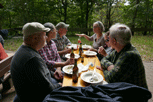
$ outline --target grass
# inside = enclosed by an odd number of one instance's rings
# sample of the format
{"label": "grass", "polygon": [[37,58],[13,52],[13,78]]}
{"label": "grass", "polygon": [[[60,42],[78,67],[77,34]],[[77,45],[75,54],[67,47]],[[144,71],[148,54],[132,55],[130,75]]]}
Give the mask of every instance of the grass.
{"label": "grass", "polygon": [[[137,49],[139,51],[143,61],[153,61],[153,39],[152,41],[153,37],[153,36],[141,36],[137,35],[132,37],[132,41],[131,41],[132,43]],[[23,38],[12,38],[14,39],[9,39],[5,40],[5,44],[4,46],[6,47],[4,47],[6,50],[15,51],[20,47],[18,46],[21,46],[23,42]],[[78,37],[76,36],[68,36],[68,37],[72,43],[77,43]],[[82,43],[85,44],[92,45],[92,41],[87,41],[85,38],[81,38]]]}

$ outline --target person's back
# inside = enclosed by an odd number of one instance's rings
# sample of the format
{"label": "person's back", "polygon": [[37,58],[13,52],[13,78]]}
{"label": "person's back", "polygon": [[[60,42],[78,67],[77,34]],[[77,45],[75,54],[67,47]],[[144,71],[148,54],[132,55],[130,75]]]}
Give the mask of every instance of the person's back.
{"label": "person's back", "polygon": [[[54,89],[61,86],[58,84],[53,84],[52,81],[51,75],[45,63],[37,51],[45,45],[46,37],[46,32],[51,29],[49,29],[45,28],[42,24],[33,22],[35,23],[28,23],[23,27],[24,41],[23,45],[21,46],[15,54],[12,60],[11,65],[11,73],[12,79],[17,95],[14,100],[14,102],[38,102],[42,102],[42,101],[45,97],[48,94]],[[29,32],[30,30],[31,32],[31,33]]]}
{"label": "person's back", "polygon": [[[43,60],[39,54],[35,51],[30,48],[29,48],[26,46],[21,46],[17,52],[14,56],[12,61],[11,70],[12,78],[17,94],[21,100],[23,99],[28,102],[29,101],[34,101],[39,102],[37,101],[43,100],[43,99],[48,93],[52,91],[51,87],[50,86],[51,81],[50,79],[51,77],[46,65],[45,64],[43,61]],[[52,86],[53,88],[55,87],[53,86]],[[44,74],[46,75],[43,75]],[[28,98],[25,98],[26,97]]]}

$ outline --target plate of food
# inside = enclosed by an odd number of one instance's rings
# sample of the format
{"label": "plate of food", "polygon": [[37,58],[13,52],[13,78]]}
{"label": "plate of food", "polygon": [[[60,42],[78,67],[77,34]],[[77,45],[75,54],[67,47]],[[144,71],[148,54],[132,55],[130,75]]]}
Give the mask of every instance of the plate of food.
{"label": "plate of food", "polygon": [[88,49],[93,48],[89,45],[85,45],[87,44],[83,45],[82,46],[83,49]]}
{"label": "plate of food", "polygon": [[93,51],[84,51],[84,54],[88,56],[93,56],[97,55],[97,53]]}
{"label": "plate of food", "polygon": [[67,46],[70,50],[73,46],[73,49],[77,49],[77,44],[72,44],[68,46]]}
{"label": "plate of food", "polygon": [[[67,65],[65,66],[64,66],[62,70],[63,70],[64,73],[72,75],[73,73],[73,69],[74,65]],[[79,70],[79,74],[81,72],[80,68]]]}
{"label": "plate of food", "polygon": [[[103,80],[103,76],[96,72],[95,72],[93,76],[92,77],[93,71],[88,71],[81,74],[81,79],[84,81],[88,83],[95,84],[101,83]],[[91,81],[91,78],[93,78],[93,81]]]}
{"label": "plate of food", "polygon": [[[75,59],[78,59],[80,56],[77,54],[73,54],[75,55]],[[70,54],[66,54],[65,56],[66,58],[70,58]]]}

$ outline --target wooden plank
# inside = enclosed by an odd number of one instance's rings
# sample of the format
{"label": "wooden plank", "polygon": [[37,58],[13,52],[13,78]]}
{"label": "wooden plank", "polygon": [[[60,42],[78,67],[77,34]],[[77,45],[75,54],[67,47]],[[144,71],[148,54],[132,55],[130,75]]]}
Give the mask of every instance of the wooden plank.
{"label": "wooden plank", "polygon": [[0,62],[0,77],[2,77],[6,72],[10,70],[10,67],[11,61],[13,57],[13,56],[14,55],[10,56],[1,61]]}
{"label": "wooden plank", "polygon": [[[77,83],[73,83],[72,80],[72,75],[69,75],[65,74],[63,80],[63,86],[69,86],[84,87],[90,85],[88,84],[83,81],[82,81],[81,77],[81,73],[83,73],[82,71],[79,76],[78,81]],[[97,56],[93,57],[87,57],[88,56],[83,55],[84,57],[84,63],[83,64],[84,66],[88,64],[89,60],[88,59],[90,58],[90,62],[91,60],[93,63],[94,59],[96,59],[95,66],[93,67],[100,66],[101,65],[99,60]],[[96,68],[96,72],[102,75],[104,79],[104,76],[103,71],[100,70]],[[81,63],[81,59],[79,58],[77,62],[77,64]],[[75,50],[74,53],[77,54],[80,52],[77,50]],[[89,67],[89,70],[95,70],[93,68]]]}

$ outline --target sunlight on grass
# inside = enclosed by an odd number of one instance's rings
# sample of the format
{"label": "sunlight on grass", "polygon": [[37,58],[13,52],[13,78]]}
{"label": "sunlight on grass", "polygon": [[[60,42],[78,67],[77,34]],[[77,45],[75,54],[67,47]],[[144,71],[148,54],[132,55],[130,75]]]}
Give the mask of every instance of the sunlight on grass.
{"label": "sunlight on grass", "polygon": [[148,61],[153,61],[153,53],[152,55],[153,51],[153,39],[152,41],[153,37],[153,36],[135,36],[133,37],[132,38],[132,44],[136,47],[140,54],[143,60]]}
{"label": "sunlight on grass", "polygon": [[[153,36],[133,36],[131,41],[134,46],[136,47],[139,52],[141,56],[144,61],[153,61],[153,53],[152,55],[153,51]],[[14,39],[9,39],[5,40],[5,44],[4,46],[6,47],[4,47],[6,50],[15,51],[22,45],[23,39],[21,38],[12,38]],[[80,37],[76,36],[68,36],[68,37],[72,43],[77,44],[78,42],[78,38]],[[93,42],[91,41],[86,40],[84,37],[81,38],[82,44],[92,45]]]}
{"label": "sunlight on grass", "polygon": [[11,51],[17,51],[17,49],[21,46],[23,42],[23,38],[11,38],[13,39],[9,39],[5,40],[4,47],[4,49]]}

